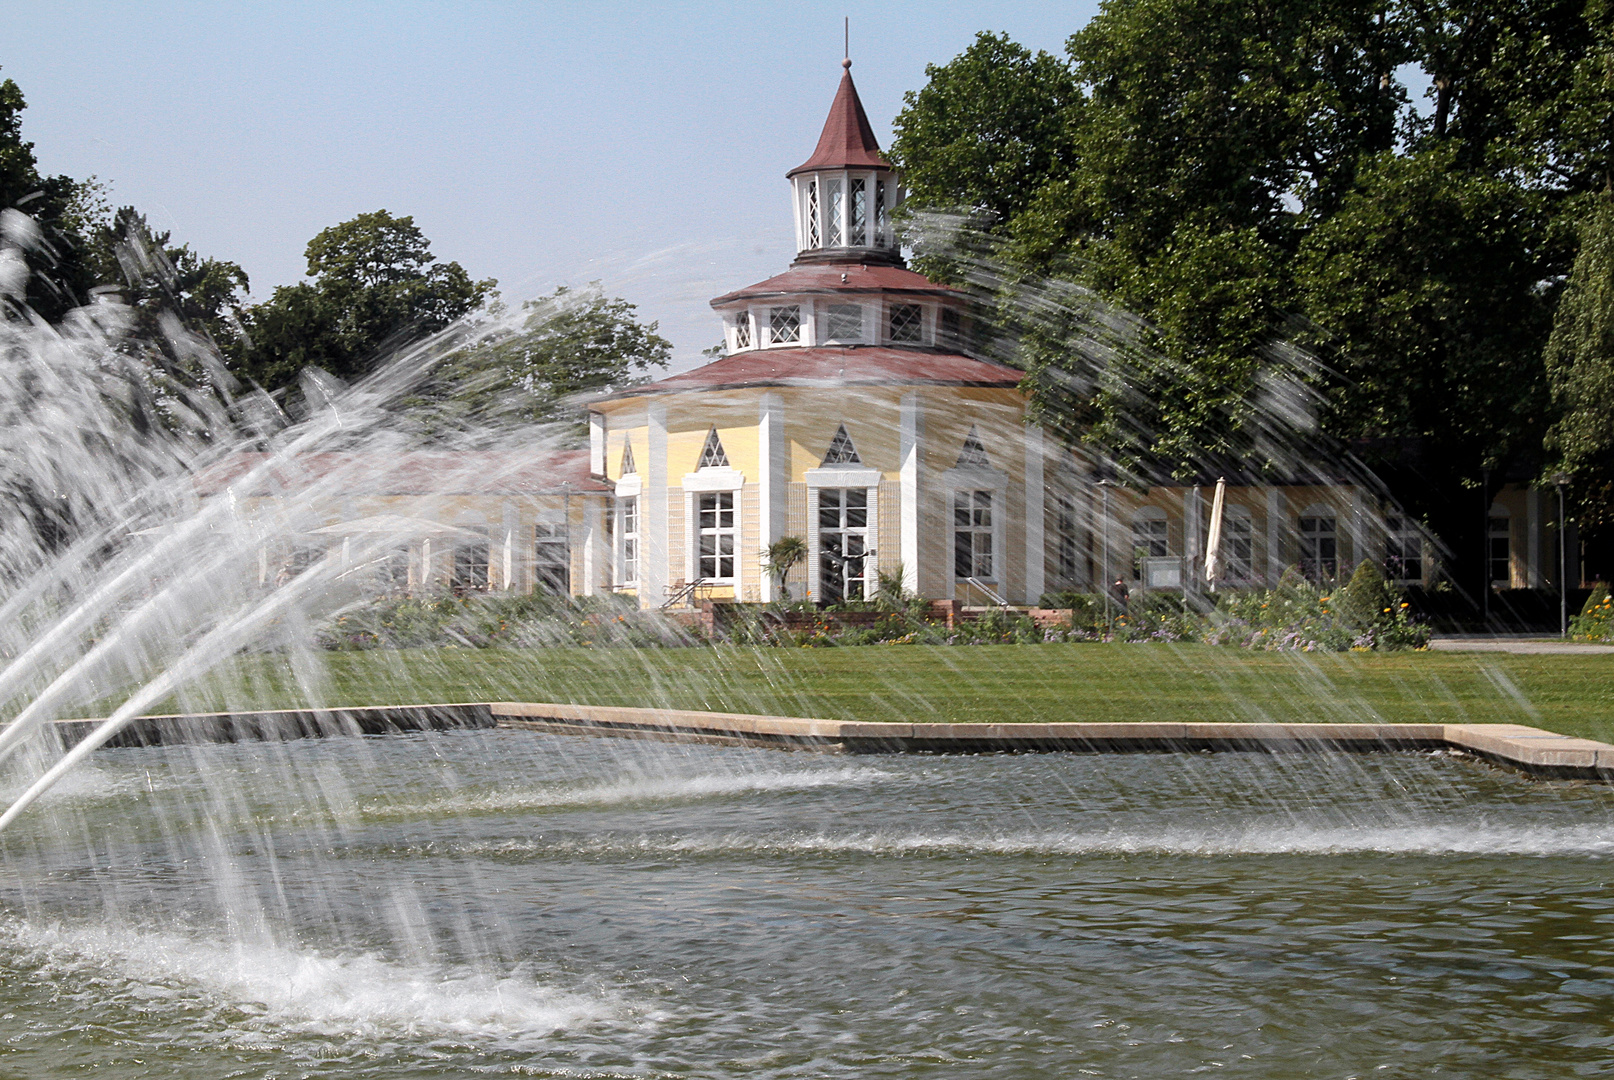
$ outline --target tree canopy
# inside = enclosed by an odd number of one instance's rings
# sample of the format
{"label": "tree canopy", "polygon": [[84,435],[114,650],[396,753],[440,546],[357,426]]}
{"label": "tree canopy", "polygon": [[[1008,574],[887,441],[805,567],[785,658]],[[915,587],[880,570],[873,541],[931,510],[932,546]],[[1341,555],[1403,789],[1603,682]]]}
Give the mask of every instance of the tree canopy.
{"label": "tree canopy", "polygon": [[[1539,467],[1545,433],[1568,399],[1542,359],[1585,214],[1597,193],[1614,185],[1614,20],[1606,0],[1283,0],[1255,6],[1233,0],[1106,0],[1097,16],[1070,37],[1063,58],[1031,53],[1001,35],[984,34],[904,100],[892,153],[910,177],[909,213],[966,212],[977,230],[969,245],[936,245],[929,230],[916,233],[923,269],[979,290],[1009,331],[1005,353],[1028,369],[1028,385],[1046,413],[1126,463],[1186,475],[1225,459],[1261,463],[1274,385],[1305,401],[1326,432],[1393,461],[1416,458],[1399,491],[1443,533],[1460,512],[1452,503],[1485,469]],[[1112,330],[1136,315],[1123,342]]]}
{"label": "tree canopy", "polygon": [[293,384],[305,368],[318,368],[345,380],[363,376],[388,351],[436,333],[479,307],[494,294],[494,279],[473,280],[457,262],[438,263],[426,238],[410,216],[397,217],[381,209],[322,230],[305,248],[308,281],[277,288],[269,299],[247,311],[242,339],[234,351],[233,368],[272,392]]}

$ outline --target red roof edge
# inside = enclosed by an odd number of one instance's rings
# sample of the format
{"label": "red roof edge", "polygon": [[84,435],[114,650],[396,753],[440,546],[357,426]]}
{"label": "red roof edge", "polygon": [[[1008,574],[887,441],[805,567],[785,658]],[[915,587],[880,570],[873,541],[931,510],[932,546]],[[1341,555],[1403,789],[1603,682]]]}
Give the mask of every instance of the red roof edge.
{"label": "red roof edge", "polygon": [[787,177],[806,171],[849,167],[891,169],[891,165],[884,159],[852,80],[848,62],[815,151],[806,162],[787,173]]}

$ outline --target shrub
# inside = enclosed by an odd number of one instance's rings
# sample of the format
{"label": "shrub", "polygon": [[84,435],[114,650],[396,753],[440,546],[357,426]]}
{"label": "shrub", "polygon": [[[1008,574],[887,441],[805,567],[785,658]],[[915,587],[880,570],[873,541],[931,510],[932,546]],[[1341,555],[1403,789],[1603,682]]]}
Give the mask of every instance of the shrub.
{"label": "shrub", "polygon": [[1614,641],[1614,600],[1611,600],[1609,589],[1606,583],[1599,581],[1579,614],[1570,620],[1569,631],[1572,640],[1595,642]]}

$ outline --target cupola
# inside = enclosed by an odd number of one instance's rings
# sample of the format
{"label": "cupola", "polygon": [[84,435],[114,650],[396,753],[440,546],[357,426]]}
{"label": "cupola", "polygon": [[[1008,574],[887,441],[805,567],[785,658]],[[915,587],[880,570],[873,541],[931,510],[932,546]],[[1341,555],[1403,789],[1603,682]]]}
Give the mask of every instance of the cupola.
{"label": "cupola", "polygon": [[899,177],[883,157],[850,74],[851,60],[843,60],[843,76],[817,146],[810,158],[787,174],[793,186],[798,262],[855,261],[862,263],[902,263],[892,227],[892,215],[901,197]]}

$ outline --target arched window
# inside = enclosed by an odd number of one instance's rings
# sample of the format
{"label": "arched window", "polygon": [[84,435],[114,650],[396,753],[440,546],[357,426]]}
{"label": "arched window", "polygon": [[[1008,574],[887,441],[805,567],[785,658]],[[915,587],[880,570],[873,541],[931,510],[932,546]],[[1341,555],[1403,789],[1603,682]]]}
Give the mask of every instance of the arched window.
{"label": "arched window", "polygon": [[1315,504],[1302,511],[1297,520],[1297,529],[1299,536],[1299,568],[1303,576],[1314,583],[1321,583],[1335,579],[1338,574],[1338,544],[1337,521],[1334,510],[1330,507]]}

